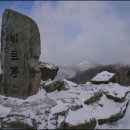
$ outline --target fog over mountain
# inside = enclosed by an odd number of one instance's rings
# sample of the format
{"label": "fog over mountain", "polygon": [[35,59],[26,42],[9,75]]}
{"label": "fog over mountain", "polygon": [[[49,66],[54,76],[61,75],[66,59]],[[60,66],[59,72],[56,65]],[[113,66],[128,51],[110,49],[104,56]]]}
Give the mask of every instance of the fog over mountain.
{"label": "fog over mountain", "polygon": [[[38,2],[36,1],[33,7],[31,17],[35,19],[38,24],[41,34],[42,45],[42,49],[41,60],[52,62],[55,64],[66,65],[72,65],[77,64],[85,60],[96,63],[101,64],[105,64],[118,63],[120,62],[125,64],[130,63],[129,57],[130,55],[130,36],[129,38],[130,30],[130,17],[128,17],[130,2],[118,2],[104,1],[106,2],[100,1],[91,1],[93,2],[87,1],[66,1],[58,2],[54,4],[50,2]],[[121,11],[124,9],[126,11]]]}

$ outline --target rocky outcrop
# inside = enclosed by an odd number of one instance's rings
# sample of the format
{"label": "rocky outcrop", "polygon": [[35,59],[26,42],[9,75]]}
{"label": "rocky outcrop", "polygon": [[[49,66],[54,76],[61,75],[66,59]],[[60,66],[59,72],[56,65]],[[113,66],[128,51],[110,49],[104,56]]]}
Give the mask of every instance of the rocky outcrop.
{"label": "rocky outcrop", "polygon": [[6,9],[3,14],[2,17],[2,21],[1,42],[1,55],[2,59],[1,62],[1,66],[3,74],[3,94],[7,96],[15,97],[20,98],[25,98],[29,96],[37,93],[39,89],[41,77],[39,65],[40,49],[40,35],[39,30],[35,21],[28,17],[20,13],[10,9]]}
{"label": "rocky outcrop", "polygon": [[69,88],[69,87],[64,80],[59,80],[57,81],[52,82],[45,84],[44,84],[43,88],[47,91],[45,92],[49,92],[47,93],[52,92],[58,90],[59,91],[64,90],[68,90]]}
{"label": "rocky outcrop", "polygon": [[91,104],[95,102],[101,100],[99,99],[103,96],[102,92],[97,92],[93,94],[95,95],[91,97],[85,101],[84,100],[84,104],[90,105]]}
{"label": "rocky outcrop", "polygon": [[58,66],[52,65],[54,64],[49,64],[44,62],[40,62],[41,78],[43,81],[46,80],[50,79],[53,80],[56,76],[59,69]]}

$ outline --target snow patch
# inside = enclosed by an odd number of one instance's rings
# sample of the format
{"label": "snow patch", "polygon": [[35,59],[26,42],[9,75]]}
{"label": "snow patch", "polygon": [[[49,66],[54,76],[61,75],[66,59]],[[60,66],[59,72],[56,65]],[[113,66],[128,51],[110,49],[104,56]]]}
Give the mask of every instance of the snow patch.
{"label": "snow patch", "polygon": [[9,107],[5,107],[0,105],[0,118],[5,117],[7,114],[8,116],[8,114],[11,110],[11,108]]}

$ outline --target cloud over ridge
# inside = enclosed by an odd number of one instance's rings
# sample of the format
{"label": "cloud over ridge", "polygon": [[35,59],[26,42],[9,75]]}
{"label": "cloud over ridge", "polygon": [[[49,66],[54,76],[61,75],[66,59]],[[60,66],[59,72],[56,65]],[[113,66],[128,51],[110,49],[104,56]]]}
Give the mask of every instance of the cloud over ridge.
{"label": "cloud over ridge", "polygon": [[32,10],[30,15],[37,23],[40,30],[41,38],[41,55],[40,60],[50,62],[55,64],[64,65],[73,65],[85,60],[96,63],[101,64],[121,63],[130,64],[130,36],[129,38],[130,30],[130,17],[128,17],[130,13],[130,9],[124,9],[130,7],[130,2],[126,1],[115,2],[109,1],[59,1],[55,2],[49,1],[36,1],[31,5],[33,5]]}

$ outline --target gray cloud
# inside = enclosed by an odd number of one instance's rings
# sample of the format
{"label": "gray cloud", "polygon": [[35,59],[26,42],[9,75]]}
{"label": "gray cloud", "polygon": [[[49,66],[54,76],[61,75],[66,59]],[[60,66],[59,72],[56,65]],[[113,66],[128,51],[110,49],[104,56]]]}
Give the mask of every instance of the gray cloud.
{"label": "gray cloud", "polygon": [[[130,63],[130,36],[129,38],[130,30],[130,17],[124,19],[119,16],[120,12],[114,7],[112,2],[95,1],[89,2],[91,1],[64,1],[58,2],[55,5],[51,2],[43,2],[35,1],[33,7],[31,17],[36,21],[39,27],[41,36],[41,55],[40,60],[62,65],[72,65],[85,60],[101,64],[107,64],[120,62],[125,64]],[[126,4],[128,7],[128,3],[123,3]]]}

